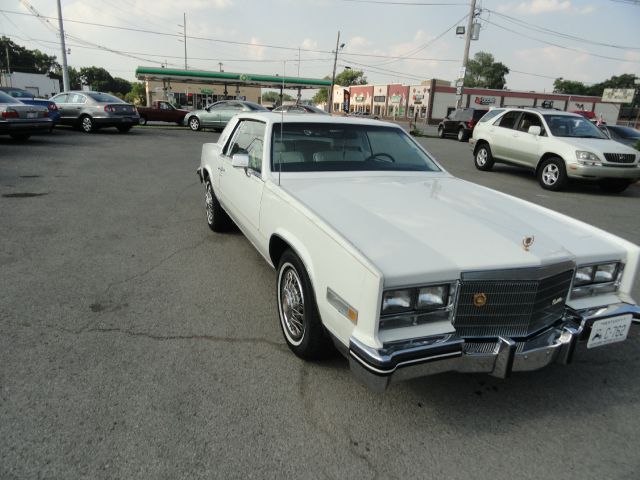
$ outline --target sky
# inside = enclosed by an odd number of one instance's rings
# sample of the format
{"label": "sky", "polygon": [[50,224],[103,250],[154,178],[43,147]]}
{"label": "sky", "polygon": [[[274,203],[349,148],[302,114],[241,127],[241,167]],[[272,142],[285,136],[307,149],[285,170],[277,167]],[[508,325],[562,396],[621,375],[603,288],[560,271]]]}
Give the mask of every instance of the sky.
{"label": "sky", "polygon": [[[347,66],[364,72],[370,84],[392,83],[419,84],[421,80],[436,78],[454,81],[459,75],[464,49],[464,38],[455,34],[455,27],[466,25],[470,6],[469,0],[169,0],[61,0],[68,49],[68,64],[74,67],[101,66],[115,76],[133,81],[136,66],[159,66],[165,62],[169,67],[184,68],[183,13],[186,14],[188,69],[273,74],[318,78],[331,75],[338,31],[344,47],[339,50],[337,72]],[[488,52],[512,70],[506,78],[509,90],[552,91],[554,79],[560,77],[590,84],[624,73],[640,74],[640,0],[477,0],[481,28],[479,40],[471,42],[470,57],[480,51]],[[21,45],[60,57],[56,0],[0,0],[0,33]],[[51,20],[38,19],[29,6]]]}

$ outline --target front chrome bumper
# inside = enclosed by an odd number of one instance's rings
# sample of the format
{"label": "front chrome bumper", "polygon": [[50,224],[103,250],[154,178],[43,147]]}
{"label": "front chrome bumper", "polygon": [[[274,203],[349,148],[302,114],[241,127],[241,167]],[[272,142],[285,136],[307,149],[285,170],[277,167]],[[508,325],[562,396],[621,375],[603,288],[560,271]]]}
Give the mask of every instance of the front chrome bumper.
{"label": "front chrome bumper", "polygon": [[523,341],[502,337],[484,343],[487,348],[477,348],[479,344],[469,342],[453,334],[417,339],[386,345],[380,349],[369,348],[353,337],[350,341],[348,356],[351,369],[355,376],[374,391],[384,391],[391,383],[448,371],[486,373],[501,378],[507,378],[512,372],[537,370],[553,363],[567,364],[571,362],[576,346],[588,340],[593,322],[604,319],[628,314],[632,314],[632,325],[640,326],[640,307],[626,302],[602,307],[577,311],[568,308],[564,317],[559,324]]}

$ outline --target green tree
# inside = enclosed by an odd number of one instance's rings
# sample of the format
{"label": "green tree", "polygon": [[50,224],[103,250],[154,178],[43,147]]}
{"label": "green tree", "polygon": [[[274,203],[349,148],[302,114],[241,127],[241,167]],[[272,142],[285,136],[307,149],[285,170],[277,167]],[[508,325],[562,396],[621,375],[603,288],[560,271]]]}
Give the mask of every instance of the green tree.
{"label": "green tree", "polygon": [[[336,75],[334,84],[344,86],[359,85],[363,85],[367,84],[367,79],[364,75],[364,72],[360,70],[346,69]],[[312,103],[317,104],[328,103],[328,88],[321,88],[316,93],[312,99]],[[331,80],[331,77],[325,75],[324,80]]]}
{"label": "green tree", "polygon": [[581,82],[578,81],[566,80],[561,77],[555,80],[553,84],[554,88],[553,92],[561,94],[586,95],[588,91],[588,87]]}
{"label": "green tree", "polygon": [[623,74],[618,76],[614,76],[602,82],[588,86],[581,82],[577,81],[565,80],[561,77],[554,80],[554,93],[570,94],[575,95],[588,95],[601,97],[605,88],[636,88],[635,83],[637,76],[633,74]]}
{"label": "green tree", "polygon": [[131,89],[124,97],[127,102],[136,104],[137,105],[146,106],[146,88],[144,82],[135,82],[131,84]]}
{"label": "green tree", "polygon": [[[8,37],[2,36],[0,39],[0,67],[4,70],[11,69],[11,71],[46,74],[54,72],[60,67],[56,60],[56,57],[48,55],[38,50],[31,50],[21,46],[11,41]],[[6,54],[7,50],[9,58],[9,65],[7,65]]]}
{"label": "green tree", "polygon": [[505,76],[510,72],[509,68],[501,62],[496,62],[492,54],[485,52],[478,52],[467,63],[465,79],[465,86],[470,87],[475,87],[497,89],[503,89],[506,84]]}
{"label": "green tree", "polygon": [[[263,94],[262,95],[262,101],[265,102],[279,103],[280,99],[280,93],[275,91],[268,91]],[[294,97],[285,93],[283,93],[283,101],[293,101]]]}

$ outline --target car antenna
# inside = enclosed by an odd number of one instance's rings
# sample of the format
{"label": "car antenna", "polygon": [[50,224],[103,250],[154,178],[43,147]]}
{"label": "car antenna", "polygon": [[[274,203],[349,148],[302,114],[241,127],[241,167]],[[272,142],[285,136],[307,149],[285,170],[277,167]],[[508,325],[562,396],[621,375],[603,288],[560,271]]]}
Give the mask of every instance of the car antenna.
{"label": "car antenna", "polygon": [[[281,103],[281,107],[280,136],[280,148],[283,148],[283,125],[284,109],[282,108],[283,94],[284,87],[285,83],[284,79],[286,70],[286,60],[283,60],[283,71],[281,92],[280,99]],[[282,156],[281,152],[278,152],[278,186],[280,186],[281,182]]]}

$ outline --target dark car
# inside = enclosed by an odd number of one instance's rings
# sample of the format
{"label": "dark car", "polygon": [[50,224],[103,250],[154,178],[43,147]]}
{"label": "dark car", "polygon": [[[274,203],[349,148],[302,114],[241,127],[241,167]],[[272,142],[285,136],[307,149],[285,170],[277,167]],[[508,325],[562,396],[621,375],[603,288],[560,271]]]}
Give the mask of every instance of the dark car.
{"label": "dark car", "polygon": [[611,139],[624,144],[635,148],[640,142],[640,130],[625,126],[611,125],[601,125],[600,129],[604,131]]}
{"label": "dark car", "polygon": [[455,136],[461,142],[467,141],[472,136],[475,125],[489,110],[487,109],[461,108],[454,111],[438,125],[438,137],[443,138],[446,136]]}
{"label": "dark car", "polygon": [[283,105],[273,109],[272,111],[275,113],[283,112],[286,113],[309,113],[324,114],[328,115],[328,113],[321,109],[311,105],[296,104],[298,105]]}
{"label": "dark car", "polygon": [[25,140],[29,138],[31,134],[49,132],[53,129],[53,122],[49,117],[49,112],[47,107],[35,105],[27,105],[7,94],[0,91],[0,134],[7,134],[17,140]]}
{"label": "dark car", "polygon": [[0,87],[0,91],[1,91],[19,100],[23,103],[29,105],[34,105],[47,107],[49,111],[49,117],[53,122],[55,124],[59,122],[60,115],[56,103],[51,100],[39,98],[36,98],[32,92],[22,89],[10,87]]}
{"label": "dark car", "polygon": [[138,124],[140,118],[135,106],[127,103],[117,97],[106,93],[93,91],[72,91],[59,94],[52,98],[56,103],[60,112],[60,123],[80,128],[84,133],[89,133],[103,127],[115,127],[122,133],[128,132],[133,126]]}
{"label": "dark car", "polygon": [[184,124],[194,131],[200,130],[203,127],[211,127],[217,130],[222,130],[230,119],[235,115],[242,112],[257,111],[267,111],[267,109],[261,105],[249,101],[231,100],[223,100],[210,105],[203,109],[193,111],[186,115],[184,119]]}

